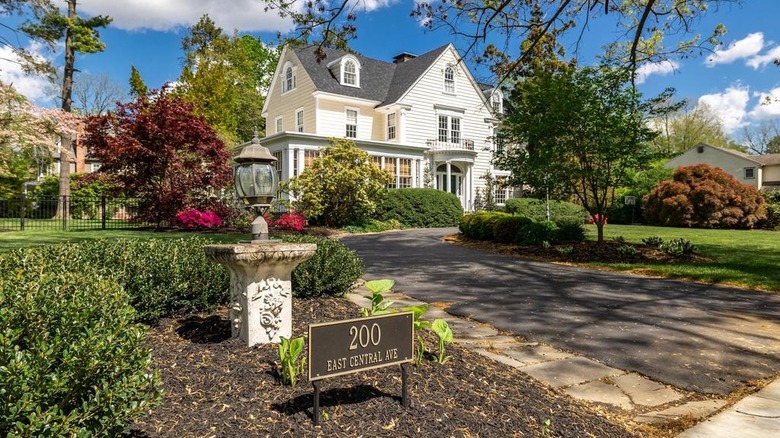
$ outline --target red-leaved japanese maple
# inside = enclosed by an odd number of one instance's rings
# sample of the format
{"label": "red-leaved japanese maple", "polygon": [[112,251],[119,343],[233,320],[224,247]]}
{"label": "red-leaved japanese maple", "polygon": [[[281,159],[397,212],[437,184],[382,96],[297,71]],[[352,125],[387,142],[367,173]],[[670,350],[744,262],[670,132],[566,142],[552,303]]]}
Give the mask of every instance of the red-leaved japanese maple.
{"label": "red-leaved japanese maple", "polygon": [[118,187],[126,193],[136,195],[145,199],[139,219],[159,224],[174,219],[177,212],[189,207],[196,207],[209,191],[224,188],[231,180],[231,169],[229,163],[229,154],[224,144],[205,120],[195,114],[193,105],[168,94],[163,90],[139,97],[133,102],[118,105],[114,113],[88,118],[84,142],[91,155],[101,162],[100,173],[111,175]]}

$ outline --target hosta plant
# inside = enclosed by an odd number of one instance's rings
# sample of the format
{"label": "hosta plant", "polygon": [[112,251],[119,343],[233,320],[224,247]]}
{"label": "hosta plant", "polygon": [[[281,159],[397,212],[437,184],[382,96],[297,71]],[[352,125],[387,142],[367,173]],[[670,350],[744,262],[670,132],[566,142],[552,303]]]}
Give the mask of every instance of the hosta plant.
{"label": "hosta plant", "polygon": [[373,280],[365,282],[365,287],[372,293],[370,309],[366,308],[361,309],[362,316],[372,316],[386,314],[390,312],[387,310],[393,303],[393,302],[385,300],[382,294],[392,290],[394,284],[394,280],[384,279],[380,280]]}
{"label": "hosta plant", "polygon": [[298,381],[298,377],[303,374],[305,363],[305,357],[300,356],[303,350],[304,341],[303,337],[292,339],[281,337],[281,342],[278,346],[278,352],[281,363],[281,370],[282,382],[294,387]]}
{"label": "hosta plant", "polygon": [[435,359],[437,363],[444,364],[452,357],[448,356],[445,356],[445,348],[446,344],[452,343],[454,339],[453,332],[445,320],[441,319],[435,319],[431,325],[431,330],[438,336],[438,348],[439,346],[438,354]]}

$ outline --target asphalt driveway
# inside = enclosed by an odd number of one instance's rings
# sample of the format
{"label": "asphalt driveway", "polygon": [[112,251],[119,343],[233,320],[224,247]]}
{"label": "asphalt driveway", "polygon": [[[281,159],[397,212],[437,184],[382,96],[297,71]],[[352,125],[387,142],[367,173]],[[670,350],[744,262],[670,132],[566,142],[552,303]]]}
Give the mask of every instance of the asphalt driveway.
{"label": "asphalt driveway", "polygon": [[396,280],[396,289],[423,301],[452,303],[447,312],[472,318],[524,337],[556,346],[614,367],[638,372],[655,380],[697,392],[727,395],[746,380],[771,376],[780,369],[780,295],[739,289],[612,273],[517,259],[511,257],[485,253],[443,242],[442,236],[457,233],[457,229],[416,230],[344,237],[342,242],[356,251],[365,262],[368,279],[389,278]]}

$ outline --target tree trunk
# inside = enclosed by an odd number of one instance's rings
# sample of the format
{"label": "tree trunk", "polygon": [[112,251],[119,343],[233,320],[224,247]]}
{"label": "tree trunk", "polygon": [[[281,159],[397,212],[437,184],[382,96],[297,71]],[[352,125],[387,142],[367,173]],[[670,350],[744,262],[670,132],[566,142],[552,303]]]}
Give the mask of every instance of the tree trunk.
{"label": "tree trunk", "polygon": [[[70,165],[71,161],[75,161],[75,145],[72,143],[77,140],[68,136],[61,136],[60,161],[59,184],[59,197],[56,218],[65,218],[70,214],[66,204],[69,200],[70,196]],[[73,40],[72,29],[69,25],[66,30],[65,39],[65,60],[61,98],[62,98],[62,110],[66,112],[71,112],[72,102],[72,93],[73,77],[75,69],[75,51],[73,47]],[[72,22],[76,20],[76,0],[68,0],[68,19]]]}
{"label": "tree trunk", "polygon": [[72,139],[68,136],[63,136],[61,140],[60,155],[60,161],[58,201],[57,211],[55,217],[60,219],[69,217],[69,210],[67,204],[70,200],[70,166],[71,162],[75,162],[75,157],[72,152]]}
{"label": "tree trunk", "polygon": [[595,222],[597,227],[597,243],[602,243],[604,239],[604,224],[603,220],[599,220]]}

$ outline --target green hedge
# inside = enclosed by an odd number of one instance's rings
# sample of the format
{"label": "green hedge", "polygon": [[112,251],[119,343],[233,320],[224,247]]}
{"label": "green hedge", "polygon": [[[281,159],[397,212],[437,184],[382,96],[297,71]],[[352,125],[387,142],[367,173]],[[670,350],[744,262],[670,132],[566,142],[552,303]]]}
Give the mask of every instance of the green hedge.
{"label": "green hedge", "polygon": [[[511,214],[531,218],[537,221],[542,221],[546,220],[546,206],[544,200],[532,198],[512,198],[506,200],[504,211]],[[579,222],[584,224],[588,222],[590,215],[583,207],[573,203],[562,201],[550,200],[550,219],[556,223],[569,222]]]}
{"label": "green hedge", "polygon": [[424,228],[437,227],[448,227],[457,226],[463,215],[463,209],[458,199],[454,194],[430,188],[406,188],[395,190],[390,190],[377,208],[374,217],[381,221],[397,220],[406,227]]}
{"label": "green hedge", "polygon": [[510,215],[502,212],[478,212],[463,217],[460,224],[460,230],[463,235],[472,239],[485,240],[492,240],[503,243],[512,243],[524,245],[540,245],[545,242],[554,243],[585,240],[586,231],[582,222],[574,221],[557,223],[550,221],[538,221],[530,218]]}
{"label": "green hedge", "polygon": [[298,297],[308,297],[324,295],[343,296],[352,290],[356,282],[364,273],[364,267],[362,261],[353,250],[351,250],[337,240],[320,238],[306,235],[284,235],[283,240],[287,242],[300,243],[317,243],[317,250],[315,256],[297,266],[292,275],[293,294]]}
{"label": "green hedge", "polygon": [[152,369],[152,357],[149,349],[145,347],[145,328],[134,323],[136,315],[121,287],[115,281],[81,265],[76,270],[65,264],[53,265],[45,251],[23,253],[18,252],[7,255],[18,259],[0,258],[0,407],[0,435],[13,437],[30,436],[118,436],[133,420],[142,416],[161,399],[160,378]]}

